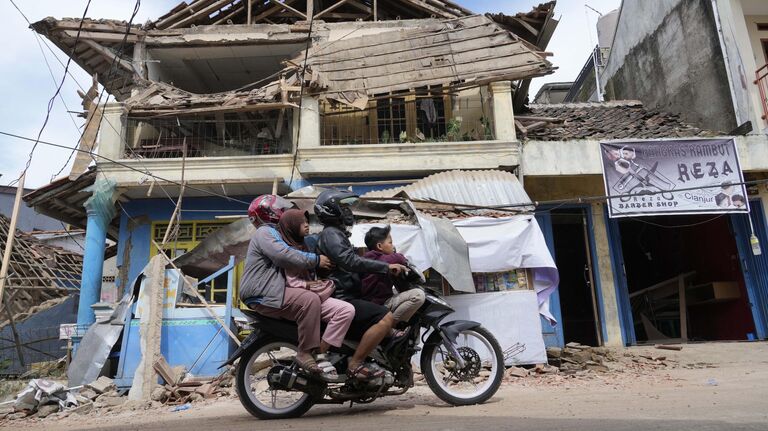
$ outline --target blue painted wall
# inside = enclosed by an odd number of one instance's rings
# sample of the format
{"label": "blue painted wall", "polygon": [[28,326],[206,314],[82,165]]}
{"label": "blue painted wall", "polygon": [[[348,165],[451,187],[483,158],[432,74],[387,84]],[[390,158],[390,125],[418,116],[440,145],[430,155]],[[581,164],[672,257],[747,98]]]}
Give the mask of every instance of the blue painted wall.
{"label": "blue painted wall", "polygon": [[[118,245],[117,264],[119,270],[127,264],[128,283],[132,283],[138,276],[149,262],[151,239],[151,223],[158,221],[169,221],[175,207],[175,202],[167,199],[150,199],[134,200],[122,205],[126,211],[121,214],[120,228]],[[240,202],[230,201],[223,198],[213,197],[198,198],[188,197],[183,199],[181,221],[202,220],[214,220],[216,216],[229,215],[240,215],[247,213],[247,205]],[[238,200],[248,202],[254,197],[248,196],[236,196]],[[130,243],[130,253],[125,252]]]}

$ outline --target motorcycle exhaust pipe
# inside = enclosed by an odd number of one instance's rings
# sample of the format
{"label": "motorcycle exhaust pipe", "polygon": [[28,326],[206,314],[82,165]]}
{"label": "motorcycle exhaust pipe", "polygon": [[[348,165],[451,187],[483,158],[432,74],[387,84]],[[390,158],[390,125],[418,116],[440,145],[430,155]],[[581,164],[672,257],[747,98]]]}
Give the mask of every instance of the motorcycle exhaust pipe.
{"label": "motorcycle exhaust pipe", "polygon": [[302,391],[308,388],[309,384],[309,380],[303,375],[296,370],[280,365],[278,365],[271,368],[268,374],[268,382],[270,386],[275,389],[286,390],[293,390]]}

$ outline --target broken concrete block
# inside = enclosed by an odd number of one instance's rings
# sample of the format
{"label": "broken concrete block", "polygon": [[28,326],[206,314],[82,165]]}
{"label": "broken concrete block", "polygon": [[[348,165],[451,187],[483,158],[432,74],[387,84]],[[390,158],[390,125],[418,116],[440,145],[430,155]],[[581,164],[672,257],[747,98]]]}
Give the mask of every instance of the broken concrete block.
{"label": "broken concrete block", "polygon": [[11,420],[15,420],[24,418],[28,415],[26,413],[22,412],[17,412],[19,413],[14,413],[7,416],[6,419]]}
{"label": "broken concrete block", "polygon": [[574,354],[572,358],[578,362],[579,363],[584,363],[588,361],[592,361],[592,355],[591,351],[585,350],[584,350]]}
{"label": "broken concrete block", "polygon": [[112,407],[119,406],[127,401],[127,397],[113,396],[102,396],[97,399],[97,404],[100,405]]}
{"label": "broken concrete block", "polygon": [[586,363],[586,369],[589,370],[599,372],[606,372],[610,371],[610,369],[604,365],[591,361],[590,361]]}
{"label": "broken concrete block", "polygon": [[511,367],[505,371],[505,376],[508,377],[515,377],[520,378],[525,377],[529,375],[528,370],[524,369],[524,368],[512,366],[513,367]]}
{"label": "broken concrete block", "polygon": [[80,390],[79,395],[87,399],[92,400],[93,400],[98,397],[98,393],[92,389],[88,388],[82,388],[84,389]]}
{"label": "broken concrete block", "polygon": [[155,388],[154,388],[151,394],[151,400],[154,401],[164,401],[167,397],[167,391],[162,387],[157,387]]}
{"label": "broken concrete block", "polygon": [[58,404],[48,404],[41,406],[38,408],[37,415],[38,418],[43,418],[47,417],[52,414],[57,412],[61,409],[60,408]]}
{"label": "broken concrete block", "polygon": [[189,395],[189,400],[192,402],[196,402],[204,399],[204,396],[196,392],[194,392]]}
{"label": "broken concrete block", "polygon": [[91,403],[87,403],[79,406],[68,411],[72,414],[80,414],[82,415],[90,413],[93,409],[95,404]]}
{"label": "broken concrete block", "polygon": [[547,356],[551,358],[560,358],[562,355],[562,349],[558,347],[547,347],[546,350]]}
{"label": "broken concrete block", "polygon": [[95,381],[85,385],[85,389],[90,389],[94,391],[98,394],[102,394],[111,391],[116,391],[117,388],[112,379],[102,376]]}

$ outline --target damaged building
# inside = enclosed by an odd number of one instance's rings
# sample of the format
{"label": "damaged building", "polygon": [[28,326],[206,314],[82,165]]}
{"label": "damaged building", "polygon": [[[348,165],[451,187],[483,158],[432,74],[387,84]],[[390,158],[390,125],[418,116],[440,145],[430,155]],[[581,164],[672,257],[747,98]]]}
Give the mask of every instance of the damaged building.
{"label": "damaged building", "polygon": [[[104,19],[45,19],[33,24],[33,29],[48,38],[98,81],[117,101],[105,106],[95,151],[100,157],[94,170],[45,186],[38,195],[25,198],[27,204],[82,228],[97,243],[112,234],[117,242],[115,282],[120,293],[135,291],[137,278],[160,251],[178,259],[244,215],[253,196],[274,191],[285,195],[307,187],[344,187],[373,198],[394,198],[393,190],[427,190],[420,198],[467,206],[505,205],[534,216],[560,273],[560,287],[548,299],[553,320],[540,320],[546,345],[563,345],[570,340],[592,345],[620,346],[651,340],[634,335],[645,327],[630,296],[623,270],[618,222],[607,217],[599,141],[718,137],[724,134],[685,122],[682,117],[633,100],[598,103],[527,104],[529,80],[554,72],[546,47],[556,27],[555,2],[544,3],[525,13],[478,15],[449,1],[394,0],[286,1],[200,0],[181,4],[162,17],[140,26]],[[222,361],[219,349],[227,340],[199,304],[179,312],[164,331],[189,349],[184,362]],[[216,263],[226,270],[197,275],[199,293],[214,307],[236,306],[241,265],[225,261]],[[467,198],[463,193],[486,194],[497,175],[491,174],[475,185],[466,172],[489,171],[504,176],[508,189],[522,190],[522,194],[500,200]],[[758,320],[726,336],[704,329],[695,336],[705,339],[765,338],[765,320]],[[103,249],[95,249],[93,265],[84,267],[83,290],[101,290]],[[118,365],[117,378],[130,378],[139,360],[133,356]],[[758,142],[739,136],[736,143],[741,154],[759,154]],[[743,313],[747,297],[759,288],[745,277],[738,313]],[[762,155],[743,165],[748,172],[768,168]],[[745,234],[745,215],[732,215],[736,229]],[[121,350],[135,349],[136,339],[124,336]],[[193,335],[216,343],[188,346]],[[732,274],[714,274],[708,282],[726,281]],[[673,331],[666,338],[682,338],[678,323]],[[80,300],[81,310],[94,304]],[[97,198],[84,202],[80,193]],[[743,243],[732,244],[742,254]]]}

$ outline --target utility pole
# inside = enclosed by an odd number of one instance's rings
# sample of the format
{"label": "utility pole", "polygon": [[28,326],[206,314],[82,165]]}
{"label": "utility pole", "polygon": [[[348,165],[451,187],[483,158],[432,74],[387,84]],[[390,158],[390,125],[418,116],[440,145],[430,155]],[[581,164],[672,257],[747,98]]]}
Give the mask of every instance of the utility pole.
{"label": "utility pole", "polygon": [[2,260],[2,266],[0,266],[0,304],[2,304],[10,260],[14,241],[19,209],[25,181],[26,171],[24,171],[19,179],[13,208],[10,220],[9,228]]}

